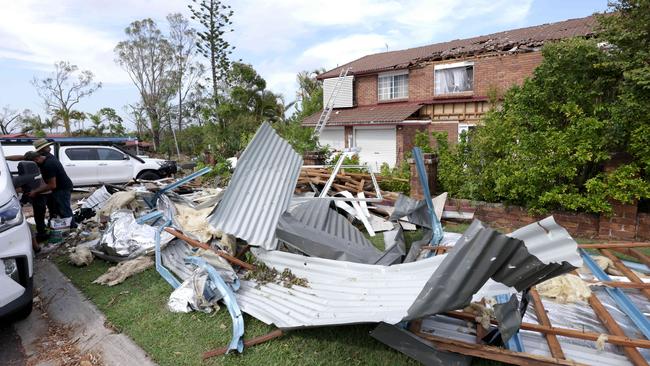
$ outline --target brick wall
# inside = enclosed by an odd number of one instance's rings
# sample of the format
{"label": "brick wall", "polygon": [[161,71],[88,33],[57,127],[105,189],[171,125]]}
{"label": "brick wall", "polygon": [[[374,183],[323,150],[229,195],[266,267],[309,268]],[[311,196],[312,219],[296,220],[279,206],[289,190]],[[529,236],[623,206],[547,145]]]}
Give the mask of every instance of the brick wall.
{"label": "brick wall", "polygon": [[[429,126],[429,131],[432,132],[434,131],[439,132],[447,132],[447,137],[450,144],[456,144],[458,141],[458,122],[432,122]],[[432,140],[431,142],[432,146],[436,146],[432,136]]]}
{"label": "brick wall", "polygon": [[596,238],[599,234],[599,216],[594,214],[562,212],[563,211],[555,211],[545,215],[536,216],[530,215],[526,209],[518,206],[508,206],[501,204],[490,203],[457,199],[449,199],[446,206],[454,206],[462,209],[463,207],[475,209],[474,218],[478,219],[496,229],[506,232],[510,232],[524,226],[552,215],[558,224],[562,225],[572,236],[583,238]]}
{"label": "brick wall", "polygon": [[409,70],[409,100],[415,101],[426,100],[433,98],[434,90],[434,72],[433,65],[426,65],[426,66]]}
{"label": "brick wall", "polygon": [[637,227],[637,239],[639,240],[650,241],[650,214],[646,213],[638,213],[637,220],[638,218]]}
{"label": "brick wall", "polygon": [[355,94],[356,104],[359,106],[377,104],[377,75],[369,75],[367,76],[363,76],[355,77],[355,88],[354,92]]}
{"label": "brick wall", "polygon": [[541,52],[531,52],[527,53],[478,58],[474,60],[474,95],[481,96],[487,96],[490,89],[495,87],[501,95],[514,84],[522,84],[526,77],[530,77],[535,69],[542,62],[542,56]]}
{"label": "brick wall", "polygon": [[417,132],[426,130],[428,126],[424,125],[414,125],[409,126],[398,126],[397,129],[396,139],[397,149],[397,163],[401,163],[404,159],[405,153],[411,151],[414,146],[414,139]]}
{"label": "brick wall", "polygon": [[[465,96],[487,96],[490,89],[496,88],[501,95],[511,86],[515,84],[521,84],[527,77],[531,76],[534,70],[542,61],[541,52],[531,52],[527,53],[476,57],[459,60],[448,60],[431,63],[409,70],[409,101],[423,101],[435,98],[434,91],[434,65],[463,61],[474,61],[474,91]],[[357,106],[377,104],[377,74],[355,77],[355,94]],[[457,97],[451,95],[447,97]]]}

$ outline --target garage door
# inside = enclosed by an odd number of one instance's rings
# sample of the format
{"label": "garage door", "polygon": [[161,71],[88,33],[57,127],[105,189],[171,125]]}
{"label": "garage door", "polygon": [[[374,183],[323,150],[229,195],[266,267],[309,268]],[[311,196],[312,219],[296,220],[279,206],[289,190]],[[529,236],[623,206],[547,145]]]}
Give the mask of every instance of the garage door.
{"label": "garage door", "polygon": [[373,171],[379,171],[380,166],[385,163],[392,167],[395,165],[397,156],[396,153],[396,132],[395,127],[385,128],[367,128],[355,127],[355,137],[356,147],[360,149],[359,154],[360,162],[368,164]]}
{"label": "garage door", "polygon": [[319,139],[321,146],[329,145],[331,149],[338,150],[343,150],[345,146],[344,131],[344,127],[328,127],[321,131]]}

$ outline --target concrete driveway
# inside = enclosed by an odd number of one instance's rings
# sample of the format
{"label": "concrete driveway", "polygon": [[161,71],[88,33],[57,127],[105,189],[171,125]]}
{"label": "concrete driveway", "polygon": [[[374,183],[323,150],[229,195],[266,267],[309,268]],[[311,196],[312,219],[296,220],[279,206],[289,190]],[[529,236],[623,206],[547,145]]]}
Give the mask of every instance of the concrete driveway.
{"label": "concrete driveway", "polygon": [[0,325],[0,365],[53,365],[63,363],[85,365],[156,365],[145,352],[128,337],[105,326],[106,319],[102,313],[74,287],[52,262],[46,259],[36,259],[35,288],[37,292],[33,312],[27,319],[10,324]]}

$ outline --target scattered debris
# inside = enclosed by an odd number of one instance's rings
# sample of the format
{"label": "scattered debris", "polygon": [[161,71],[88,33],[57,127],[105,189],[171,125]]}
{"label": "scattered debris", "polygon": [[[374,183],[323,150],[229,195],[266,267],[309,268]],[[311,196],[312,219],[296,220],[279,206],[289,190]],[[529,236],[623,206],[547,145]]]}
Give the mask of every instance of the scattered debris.
{"label": "scattered debris", "polygon": [[154,266],[154,262],[150,256],[142,256],[135,259],[124,261],[115,266],[109,268],[106,273],[105,273],[92,282],[94,283],[111,286],[121,283],[128,278],[145,270]]}
{"label": "scattered debris", "polygon": [[[649,356],[650,340],[632,337],[650,330],[650,323],[638,308],[640,300],[629,293],[649,299],[650,293],[642,274],[626,270],[607,249],[592,259],[551,216],[505,235],[475,220],[463,234],[444,232],[439,220],[445,213],[446,193],[420,200],[377,189],[378,176],[353,167],[302,166],[302,158],[266,123],[261,126],[237,162],[237,168],[225,190],[202,187],[195,179],[209,171],[207,167],[178,180],[166,179],[117,187],[102,187],[78,204],[79,229],[67,233],[71,262],[79,266],[91,264],[93,256],[118,263],[93,282],[113,286],[155,265],[157,271],[173,288],[167,305],[170,312],[213,311],[225,304],[232,319],[232,338],[228,346],[204,353],[205,358],[265,342],[296,328],[379,322],[372,335],[383,343],[427,364],[468,364],[471,355],[516,364],[586,364],[619,365],[628,358],[638,365],[638,357]],[[244,342],[243,312],[278,329],[267,335]],[[404,230],[417,230],[421,238],[410,243],[408,253]],[[628,279],[624,282],[594,275],[599,270]]]}
{"label": "scattered debris", "polygon": [[89,248],[84,246],[77,246],[71,254],[70,252],[69,258],[70,262],[76,266],[86,266],[91,264],[93,260],[93,255]]}
{"label": "scattered debris", "polygon": [[268,267],[264,262],[256,262],[254,270],[250,270],[243,276],[244,280],[255,281],[258,287],[271,283],[279,284],[287,288],[291,288],[294,286],[309,287],[308,279],[295,276],[289,268],[285,268],[281,273],[274,268]]}

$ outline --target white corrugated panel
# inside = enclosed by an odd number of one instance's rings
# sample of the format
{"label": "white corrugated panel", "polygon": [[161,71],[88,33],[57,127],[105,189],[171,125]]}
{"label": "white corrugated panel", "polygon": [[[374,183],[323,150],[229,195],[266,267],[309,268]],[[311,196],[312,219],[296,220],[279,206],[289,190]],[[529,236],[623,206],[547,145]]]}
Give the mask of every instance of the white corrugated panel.
{"label": "white corrugated panel", "polygon": [[[400,321],[407,315],[407,311],[426,283],[445,257],[441,255],[414,262],[389,266],[363,264],[304,256],[285,252],[254,250],[257,259],[281,272],[289,267],[294,275],[308,279],[309,288],[297,286],[286,288],[282,285],[271,283],[260,285],[251,281],[241,281],[241,287],[237,294],[237,301],[243,311],[268,324],[272,323],[281,328],[292,328],[331,325],[377,322],[383,321],[390,324],[394,324]],[[476,296],[477,300],[485,296],[494,296],[508,290],[505,286],[490,279]]]}
{"label": "white corrugated panel", "polygon": [[331,149],[336,150],[343,150],[345,147],[345,135],[343,127],[325,127],[321,132],[319,138],[320,145],[323,146],[329,145]]}
{"label": "white corrugated panel", "polygon": [[354,131],[355,137],[355,146],[360,149],[359,154],[360,162],[367,163],[374,172],[378,172],[382,164],[386,163],[391,167],[395,166],[397,158],[396,133],[395,127],[355,127]]}
{"label": "white corrugated panel", "polygon": [[245,240],[252,246],[260,246],[267,249],[275,249],[277,242],[275,235],[275,230],[280,216],[288,207],[296,185],[303,160],[286,141],[279,137],[270,125],[265,122],[260,127],[238,161],[236,170],[220,202],[212,215],[207,219],[211,227],[215,230],[219,230]]}
{"label": "white corrugated panel", "polygon": [[[295,276],[306,278],[309,284],[308,288],[296,286],[290,289],[277,284],[260,285],[252,281],[242,281],[237,297],[239,304],[243,311],[268,324],[274,324],[281,328],[291,328],[384,321],[392,325],[401,321],[427,282],[447,255],[440,255],[414,262],[387,266],[363,264],[312,257],[277,251],[254,250],[257,259],[281,272],[288,267]],[[529,225],[515,232],[517,237],[523,239],[529,252],[545,263],[551,262],[551,258],[559,262],[576,263],[576,244],[564,230],[551,217]],[[514,289],[489,279],[473,298],[474,300],[506,293],[516,293]],[[546,230],[536,230],[543,226]]]}
{"label": "white corrugated panel", "polygon": [[354,76],[346,76],[341,82],[338,93],[333,97],[333,92],[339,78],[338,77],[325,79],[323,81],[323,105],[325,106],[331,96],[332,96],[334,104],[333,105],[334,108],[346,108],[353,107],[353,84]]}

